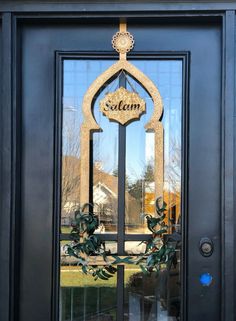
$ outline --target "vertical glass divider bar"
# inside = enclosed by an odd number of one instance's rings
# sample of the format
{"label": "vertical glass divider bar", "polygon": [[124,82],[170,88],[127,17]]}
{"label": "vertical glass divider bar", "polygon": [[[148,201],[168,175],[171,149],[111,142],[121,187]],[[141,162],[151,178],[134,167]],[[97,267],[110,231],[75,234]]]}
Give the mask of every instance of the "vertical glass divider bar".
{"label": "vertical glass divider bar", "polygon": [[74,308],[74,288],[72,288],[71,291],[71,309],[70,307],[71,312],[70,310],[71,314],[70,318],[71,320],[69,321],[73,321],[73,317],[74,313],[73,314],[74,310],[73,312]]}
{"label": "vertical glass divider bar", "polygon": [[[93,213],[94,209],[92,203],[93,205],[93,180],[94,182],[93,173],[93,169],[94,165],[93,161],[93,135],[91,132],[90,136],[90,140],[89,142],[90,146],[89,151],[90,149],[89,162],[90,160],[89,173],[89,212]],[[100,220],[99,223],[100,225]]]}
{"label": "vertical glass divider bar", "polygon": [[84,298],[83,296],[83,302],[84,306],[83,311],[83,321],[86,321],[87,307],[87,289],[85,286],[83,289]]}
{"label": "vertical glass divider bar", "polygon": [[117,314],[116,312],[117,317],[117,321],[121,321],[124,320],[124,267],[125,266],[121,265],[119,267],[118,265],[117,276]]}
{"label": "vertical glass divider bar", "polygon": [[[118,251],[118,255],[124,255],[125,227],[125,188],[126,188],[125,184],[126,178],[125,180],[126,175],[125,171],[126,149],[126,126],[119,124],[118,162],[118,245],[117,249]],[[124,319],[124,266],[118,266],[117,277],[117,321],[120,321]],[[123,87],[126,88],[126,79],[124,73],[121,73],[119,77],[119,87]]]}
{"label": "vertical glass divider bar", "polygon": [[[125,187],[126,168],[125,170],[126,164],[126,126],[124,125],[119,124],[119,132],[118,155],[118,254],[123,256],[124,252],[125,229],[125,191],[126,185]],[[123,87],[126,88],[126,80],[125,76],[122,72],[119,78],[119,87]]]}

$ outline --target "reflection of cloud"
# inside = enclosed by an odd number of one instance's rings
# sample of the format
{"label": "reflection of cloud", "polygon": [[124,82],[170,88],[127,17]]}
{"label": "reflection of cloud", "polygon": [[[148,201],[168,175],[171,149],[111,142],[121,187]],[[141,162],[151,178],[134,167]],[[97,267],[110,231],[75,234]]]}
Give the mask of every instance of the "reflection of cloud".
{"label": "reflection of cloud", "polygon": [[66,105],[63,107],[64,111],[75,112],[77,111],[76,107],[70,105]]}

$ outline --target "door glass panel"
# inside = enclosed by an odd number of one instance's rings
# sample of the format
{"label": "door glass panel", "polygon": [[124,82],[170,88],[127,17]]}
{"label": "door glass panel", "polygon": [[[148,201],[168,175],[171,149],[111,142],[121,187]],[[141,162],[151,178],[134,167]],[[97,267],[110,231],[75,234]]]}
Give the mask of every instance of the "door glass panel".
{"label": "door glass panel", "polygon": [[173,321],[180,320],[180,301],[179,297],[180,293],[180,286],[179,265],[171,269],[171,271],[161,271],[158,276],[153,272],[149,275],[144,275],[137,266],[127,266],[125,270],[125,291],[124,314],[124,321]]}
{"label": "door glass panel", "polygon": [[[147,75],[156,85],[160,92],[164,105],[164,110],[162,123],[164,128],[164,200],[167,204],[168,216],[167,214],[169,226],[178,224],[180,214],[181,182],[181,128],[182,106],[182,62],[180,61],[151,60],[147,61],[134,61],[131,62]],[[140,121],[134,122],[127,126],[126,145],[126,167],[127,183],[126,188],[127,192],[126,203],[126,233],[130,234],[149,233],[142,217],[142,213],[155,215],[155,185],[154,178],[155,144],[154,133],[145,132],[145,125],[151,117],[153,109],[153,104],[151,99],[147,93],[136,87],[140,95],[145,99],[147,108],[147,113],[141,117]]]}
{"label": "door glass panel", "polygon": [[153,111],[153,103],[148,93],[136,82],[135,82],[129,77],[127,81],[127,86],[128,90],[135,90],[146,101],[146,113],[142,115],[139,121],[134,121],[126,127],[126,203],[125,210],[126,234],[138,234],[149,233],[142,215],[144,213],[149,213],[153,214],[155,205],[154,159],[154,140],[155,134],[152,132],[145,132],[145,126],[151,118]]}
{"label": "door glass panel", "polygon": [[[71,224],[79,207],[84,205],[80,203],[80,161],[82,152],[80,149],[80,130],[83,119],[82,109],[81,109],[83,97],[89,86],[97,77],[114,62],[110,60],[65,60],[63,66],[63,117],[62,140],[62,184],[61,207],[61,239],[71,231]],[[102,321],[107,320],[116,321],[116,306],[117,302],[116,293],[116,275],[107,282],[103,280],[98,280],[95,282],[91,276],[85,276],[77,264],[77,259],[65,256],[65,244],[68,244],[69,240],[63,240],[61,244],[60,305],[60,321],[78,321],[91,320]],[[92,141],[93,149],[93,180],[92,197],[96,203],[95,211],[99,218],[100,224],[96,233],[102,234],[106,232],[115,232],[117,228],[117,199],[110,200],[106,192],[109,187],[112,192],[117,192],[117,124],[111,123],[104,117],[99,114],[98,109],[98,104],[95,102],[94,111],[95,117],[98,123],[103,130],[103,133],[93,133]],[[106,250],[113,254],[117,253],[117,243],[113,241],[106,241]]]}
{"label": "door glass panel", "polygon": [[[93,109],[95,118],[102,131],[103,132],[93,133],[93,195],[94,213],[98,216],[100,224],[99,230],[103,233],[114,233],[117,231],[118,205],[118,200],[117,196],[118,192],[118,124],[110,121],[99,111],[99,101],[103,99],[107,90],[103,90],[98,96]],[[110,87],[117,87],[117,81],[114,81]]]}
{"label": "door glass panel", "polygon": [[[112,280],[113,283],[101,282],[99,280],[97,285],[94,281],[91,285],[91,278],[90,278],[75,286],[70,285],[68,286],[63,286],[61,290],[61,298],[60,314],[61,320],[71,320],[77,321],[90,320],[99,321],[112,320],[116,321],[116,280]],[[80,275],[83,273],[77,273],[78,275],[73,271],[69,273],[62,270],[62,275],[66,274],[65,278],[72,279],[80,277],[80,280],[84,278],[84,275]]]}
{"label": "door glass panel", "polygon": [[[83,97],[91,83],[114,62],[110,60],[64,60],[63,69],[63,116],[62,139],[62,180],[61,213],[61,229],[63,233],[70,232],[71,222],[74,217],[75,212],[80,205],[80,159],[81,155],[80,146],[80,130],[83,119],[82,108]],[[116,130],[117,124],[110,123],[103,117],[98,116],[97,120],[103,129],[103,133],[95,134],[93,139],[94,151],[94,184],[95,200],[98,206],[102,206],[104,202],[97,196],[99,188],[106,183],[106,174],[115,173],[117,166],[117,135]],[[117,205],[114,201],[110,209],[113,218]],[[110,146],[112,153],[105,149],[105,145]],[[118,189],[115,182],[113,182],[114,188]],[[97,116],[97,105],[94,112]],[[114,135],[108,134],[111,130]],[[113,230],[115,230],[115,225],[113,222]]]}
{"label": "door glass panel", "polygon": [[[146,276],[137,264],[118,266],[118,273],[108,280],[94,280],[93,276],[83,274],[76,258],[67,257],[64,246],[70,241],[68,234],[71,230],[71,224],[79,207],[83,205],[81,201],[81,169],[81,160],[84,152],[81,148],[81,126],[83,121],[82,106],[83,97],[93,81],[115,61],[108,60],[76,59],[63,61],[63,117],[62,140],[62,176],[61,211],[61,279],[60,306],[60,321],[94,320],[111,321],[117,320],[118,309],[122,309],[123,320],[136,321],[180,321],[180,245],[175,243],[175,255],[168,269],[164,269],[158,275],[153,272]],[[93,115],[101,130],[92,131],[87,143],[90,147],[89,164],[86,174],[90,177],[89,188],[89,199],[93,206],[93,212],[98,217],[99,227],[95,232],[105,242],[106,250],[110,252],[110,258],[115,254],[121,256],[130,255],[134,259],[145,252],[146,242],[150,237],[151,232],[148,228],[144,214],[156,216],[155,209],[155,161],[155,132],[146,132],[145,127],[154,112],[152,100],[147,92],[133,79],[127,73],[125,83],[127,90],[137,92],[146,102],[146,112],[139,119],[124,126],[109,120],[100,112],[99,102],[107,92],[115,91],[119,86],[118,78],[106,84],[105,88],[98,92],[91,107]],[[143,60],[135,59],[131,61],[154,82],[160,92],[164,106],[162,122],[164,129],[164,186],[163,197],[167,207],[165,223],[169,226],[167,236],[175,232],[180,234],[181,210],[181,172],[182,90],[182,60]],[[126,186],[122,202],[120,192],[122,183]],[[121,224],[118,218],[123,215],[125,224]],[[123,173],[120,169],[120,163],[125,164]],[[122,144],[126,147],[121,156]],[[124,140],[121,141],[120,130]],[[123,208],[119,205],[124,201]]]}
{"label": "door glass panel", "polygon": [[146,246],[144,242],[142,243],[139,241],[126,241],[125,244],[125,253],[131,255],[135,255],[144,254],[145,252],[145,248]]}

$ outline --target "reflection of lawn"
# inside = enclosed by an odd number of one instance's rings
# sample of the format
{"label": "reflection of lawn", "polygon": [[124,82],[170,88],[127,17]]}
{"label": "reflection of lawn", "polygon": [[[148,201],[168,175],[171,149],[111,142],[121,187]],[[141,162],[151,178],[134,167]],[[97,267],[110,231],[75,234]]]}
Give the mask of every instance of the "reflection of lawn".
{"label": "reflection of lawn", "polygon": [[61,233],[69,234],[70,233],[72,228],[70,227],[72,226],[62,226],[61,229]]}
{"label": "reflection of lawn", "polygon": [[[61,287],[116,287],[116,274],[111,278],[108,280],[102,280],[98,279],[96,282],[91,275],[87,275],[83,274],[80,268],[76,266],[64,266],[62,267],[61,268]],[[140,270],[138,266],[134,265],[131,265],[126,269],[125,274],[125,284],[127,284],[129,280],[130,277],[135,273],[140,272]]]}
{"label": "reflection of lawn", "polygon": [[64,240],[60,242],[61,246],[63,246],[70,243],[70,241],[68,240]]}
{"label": "reflection of lawn", "polygon": [[68,320],[72,320],[72,314],[73,316],[73,320],[79,321],[86,320],[116,320],[116,287],[83,287],[85,288],[77,287],[63,287],[61,290],[61,320],[65,321]]}

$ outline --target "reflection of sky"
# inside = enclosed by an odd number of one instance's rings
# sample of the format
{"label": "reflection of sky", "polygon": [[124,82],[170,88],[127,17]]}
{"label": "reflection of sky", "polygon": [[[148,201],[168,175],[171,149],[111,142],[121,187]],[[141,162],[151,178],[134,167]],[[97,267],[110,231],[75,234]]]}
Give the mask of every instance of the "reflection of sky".
{"label": "reflection of sky", "polygon": [[[64,112],[63,116],[65,121],[72,118],[81,124],[82,122],[82,103],[83,97],[86,92],[88,88],[101,72],[105,71],[106,69],[114,63],[114,61],[108,60],[98,60],[100,61],[92,60],[64,60],[64,73],[63,100]],[[73,117],[71,117],[71,113],[73,113]]]}
{"label": "reflection of sky", "polygon": [[[153,104],[151,99],[144,89],[132,79],[129,77],[130,82],[134,90],[145,100],[146,104],[146,114],[142,115],[139,121],[135,121],[130,124],[127,128],[126,133],[127,133],[126,140],[126,171],[127,175],[131,181],[135,181],[136,179],[140,179],[144,173],[146,165],[152,163],[154,156],[154,151],[152,142],[154,137],[153,133],[145,133],[144,129],[146,125],[150,119],[153,113]],[[130,91],[132,91],[132,87],[127,86]]]}
{"label": "reflection of sky", "polygon": [[[175,153],[180,151],[181,145],[181,116],[182,94],[182,62],[177,60],[132,60],[132,63],[147,75],[156,85],[160,92],[164,105],[164,110],[163,121],[164,129],[165,181],[167,181],[170,174],[170,168],[175,167],[174,171],[176,180],[180,180],[180,159],[176,160]],[[65,60],[64,63],[64,127],[79,128],[82,121],[82,113],[81,109],[83,96],[92,82],[104,71],[115,62],[108,60]],[[127,174],[132,181],[141,177],[144,171],[145,165],[153,160],[154,154],[154,146],[153,133],[144,133],[144,127],[150,118],[153,111],[153,103],[149,96],[133,79],[129,78],[132,85],[135,89],[146,102],[147,112],[141,117],[140,121],[133,122],[127,126],[127,137],[126,160]],[[117,83],[113,83],[101,93],[96,101],[94,109],[94,116],[104,132],[93,134],[94,144],[94,161],[98,162],[106,172],[111,172],[117,169],[118,165],[118,124],[110,121],[99,112],[99,105],[98,103],[107,91],[116,91]],[[66,145],[68,145],[66,129],[63,132],[63,152],[67,153]],[[78,130],[75,135],[74,139],[78,139]],[[128,89],[132,90],[128,84]]]}
{"label": "reflection of sky", "polygon": [[105,94],[109,92],[114,91],[118,88],[118,83],[117,79],[109,84],[109,86],[102,91],[96,99],[93,111],[94,112],[94,116],[99,125],[103,132],[95,133],[93,135],[93,142],[94,162],[97,162],[103,170],[109,173],[112,173],[118,169],[118,122],[112,122],[100,112],[100,108],[99,103],[102,98],[104,98]]}
{"label": "reflection of sky", "polygon": [[[179,152],[181,147],[181,117],[182,95],[182,61],[152,60],[145,61],[135,60],[131,62],[137,67],[154,82],[158,89],[162,98],[164,107],[164,112],[162,121],[164,128],[164,153],[165,167],[164,176],[165,181],[169,181],[170,175],[173,176],[173,171],[175,177],[171,177],[175,180],[180,180],[180,158],[175,156],[176,152]],[[153,108],[153,104],[151,99],[147,93],[144,90],[141,95],[146,101],[147,107],[151,112],[144,116],[142,118],[140,122],[135,122],[131,124],[133,128],[127,129],[127,131],[133,132],[133,139],[127,134],[127,150],[131,150],[127,153],[131,157],[127,157],[127,169],[128,175],[135,172],[140,176],[144,171],[145,164],[152,158],[154,159],[154,139],[153,134],[143,133],[143,127],[150,118]],[[133,177],[133,179],[137,179],[139,177]]]}

